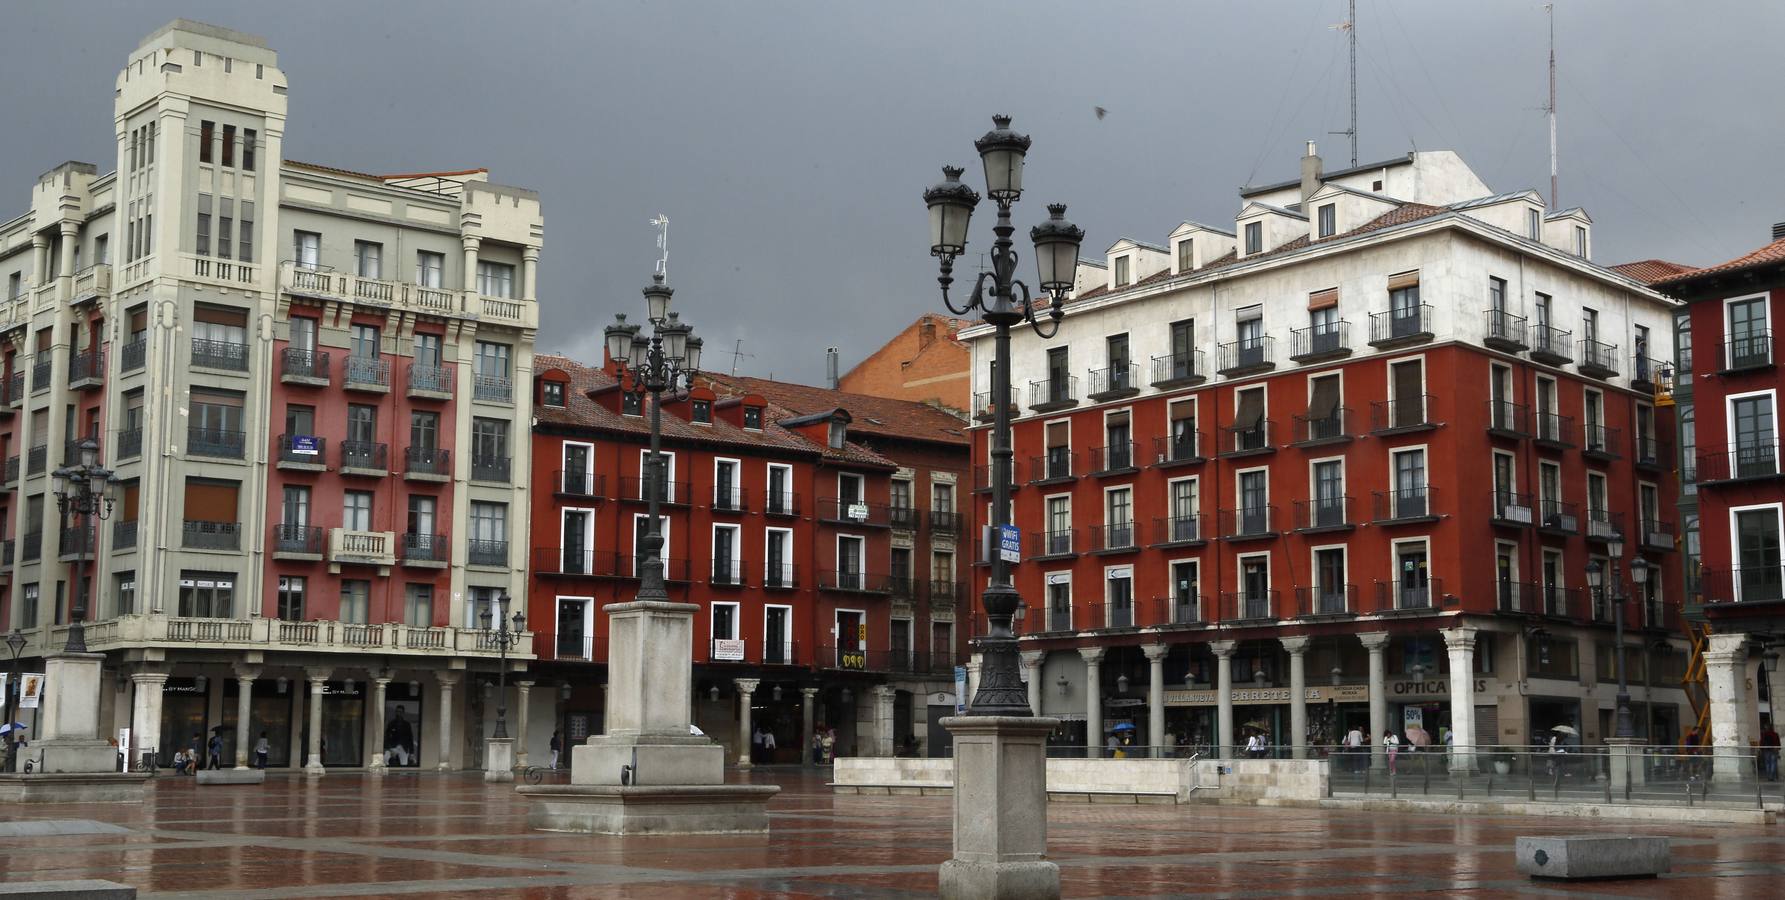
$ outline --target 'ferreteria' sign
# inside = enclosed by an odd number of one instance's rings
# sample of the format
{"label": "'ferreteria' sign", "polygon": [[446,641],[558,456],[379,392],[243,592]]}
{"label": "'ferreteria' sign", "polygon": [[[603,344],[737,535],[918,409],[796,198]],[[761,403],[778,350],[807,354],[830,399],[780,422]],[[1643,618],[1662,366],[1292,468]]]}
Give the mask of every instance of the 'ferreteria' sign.
{"label": "'ferreteria' sign", "polygon": [[[1369,698],[1368,686],[1362,683],[1334,686],[1311,686],[1305,689],[1304,700],[1308,703],[1323,703],[1330,700],[1338,702],[1367,702]],[[1291,688],[1235,688],[1230,692],[1235,705],[1289,704],[1293,696]],[[1166,706],[1218,706],[1218,691],[1210,689],[1169,691],[1163,692]]]}

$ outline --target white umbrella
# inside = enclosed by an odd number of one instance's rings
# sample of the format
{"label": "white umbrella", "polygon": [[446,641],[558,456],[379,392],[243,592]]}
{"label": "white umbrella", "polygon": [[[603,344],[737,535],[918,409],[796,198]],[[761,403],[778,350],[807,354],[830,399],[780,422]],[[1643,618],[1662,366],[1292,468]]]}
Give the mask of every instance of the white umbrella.
{"label": "white umbrella", "polygon": [[1563,734],[1574,736],[1578,735],[1578,731],[1573,727],[1566,725],[1556,725],[1551,728],[1552,731]]}

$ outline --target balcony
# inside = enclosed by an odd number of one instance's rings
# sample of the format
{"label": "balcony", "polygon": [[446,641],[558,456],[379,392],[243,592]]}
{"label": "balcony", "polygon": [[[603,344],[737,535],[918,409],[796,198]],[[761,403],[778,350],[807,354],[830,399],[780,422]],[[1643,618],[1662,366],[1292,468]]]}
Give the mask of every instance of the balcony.
{"label": "balcony", "polygon": [[1438,426],[1432,414],[1434,395],[1422,394],[1415,396],[1385,401],[1373,401],[1371,405],[1372,411],[1372,432],[1379,436],[1393,435],[1434,429]]}
{"label": "balcony", "polygon": [[1536,429],[1534,440],[1538,446],[1554,449],[1566,449],[1574,446],[1572,439],[1574,424],[1574,417],[1540,411],[1535,415]]}
{"label": "balcony", "polygon": [[1720,345],[1719,374],[1733,374],[1771,368],[1774,364],[1770,329],[1728,339]]}
{"label": "balcony", "polygon": [[1382,349],[1412,345],[1431,341],[1434,336],[1432,323],[1433,306],[1422,303],[1395,309],[1382,313],[1370,313],[1370,346]]}
{"label": "balcony", "polygon": [[402,535],[401,560],[404,565],[422,568],[445,568],[450,562],[451,545],[449,536],[445,534],[407,532]]}
{"label": "balcony", "polygon": [[127,373],[146,368],[147,338],[139,338],[122,345],[120,352],[120,370]]}
{"label": "balcony", "polygon": [[473,397],[474,401],[504,404],[513,404],[513,380],[505,376],[479,375],[473,377]]}
{"label": "balcony", "polygon": [[137,547],[138,539],[138,520],[132,519],[115,521],[113,526],[112,547],[113,552],[119,552],[133,549]]}
{"label": "balcony", "polygon": [[196,426],[188,426],[187,452],[188,456],[240,460],[245,457],[245,432]]}
{"label": "balcony", "polygon": [[1298,617],[1306,619],[1326,617],[1342,617],[1356,615],[1359,611],[1356,584],[1324,584],[1295,588]]}
{"label": "balcony", "polygon": [[84,390],[100,388],[104,386],[105,366],[103,357],[95,353],[74,353],[69,357],[69,378],[68,387],[72,390]]}
{"label": "balcony", "polygon": [[1030,381],[1029,408],[1031,412],[1040,413],[1056,411],[1070,408],[1078,404],[1078,389],[1076,376],[1067,375],[1042,381]]}
{"label": "balcony", "polygon": [[741,514],[749,511],[750,507],[748,489],[734,484],[728,487],[715,485],[710,510],[719,513]]}
{"label": "balcony", "polygon": [[1535,361],[1554,366],[1563,366],[1573,361],[1572,348],[1572,332],[1542,324],[1538,324],[1531,327],[1532,341],[1530,356]]}
{"label": "balcony", "polygon": [[467,541],[467,564],[475,566],[496,567],[506,568],[509,564],[509,543],[505,540],[474,539]]}
{"label": "balcony", "polygon": [[[973,397],[973,416],[976,421],[983,422],[991,422],[994,417],[993,395],[990,391],[975,393]],[[1009,390],[1009,407],[1011,416],[1014,417],[1020,414],[1017,389],[1013,386]]]}
{"label": "balcony", "polygon": [[802,508],[801,495],[790,490],[776,491],[770,490],[765,495],[763,514],[766,516],[787,518],[801,515]]}
{"label": "balcony", "polygon": [[396,536],[393,532],[365,531],[334,527],[329,534],[329,559],[331,563],[388,567],[395,564]]}
{"label": "balcony", "polygon": [[471,480],[501,483],[511,483],[511,465],[512,461],[510,457],[478,454],[474,452],[471,469]]}
{"label": "balcony", "polygon": [[1274,621],[1277,617],[1280,591],[1273,590],[1229,591],[1220,593],[1222,611],[1231,613],[1223,624],[1234,624],[1244,622],[1261,622]]}
{"label": "balcony", "polygon": [[1697,453],[1696,480],[1700,485],[1717,485],[1770,479],[1780,476],[1778,441],[1748,441],[1729,451]]}
{"label": "balcony", "polygon": [[345,360],[344,387],[349,390],[374,393],[388,393],[390,389],[391,366],[389,361],[380,357],[350,356]]}
{"label": "balcony", "polygon": [[1586,536],[1588,540],[1601,543],[1622,542],[1624,538],[1624,513],[1589,508],[1586,517]]}
{"label": "balcony", "polygon": [[1091,603],[1087,610],[1090,630],[1131,628],[1135,626],[1135,612],[1132,602],[1126,603]]}
{"label": "balcony", "polygon": [[118,438],[118,460],[137,458],[142,455],[143,429],[141,427],[120,431]]}
{"label": "balcony", "polygon": [[950,511],[939,511],[933,510],[928,513],[930,529],[934,537],[958,537],[962,531],[963,523],[963,515]]}
{"label": "balcony", "polygon": [[1491,497],[1492,506],[1491,519],[1494,525],[1517,527],[1530,527],[1536,519],[1532,502],[1532,495],[1528,493],[1506,492],[1494,492]]}
{"label": "balcony", "polygon": [[1418,487],[1372,492],[1374,503],[1373,521],[1380,525],[1397,525],[1435,522],[1439,518],[1435,511],[1435,489],[1428,484]]}
{"label": "balcony", "polygon": [[276,524],[272,527],[271,541],[274,560],[320,561],[323,557],[325,538],[324,529],[320,526]]}
{"label": "balcony", "polygon": [[452,370],[446,367],[415,364],[410,364],[407,368],[407,384],[406,395],[411,398],[424,399],[449,400],[453,397],[454,383]]}
{"label": "balcony", "polygon": [[1671,454],[1654,436],[1637,433],[1635,437],[1635,451],[1634,464],[1639,467],[1652,470],[1665,470],[1671,461]]}
{"label": "balcony", "polygon": [[891,591],[890,577],[883,573],[870,573],[858,570],[838,569],[820,569],[818,573],[818,589],[825,591],[848,593],[887,594]]}
{"label": "balcony", "polygon": [[1204,541],[1199,515],[1192,514],[1176,516],[1157,517],[1153,520],[1154,528],[1154,547],[1181,547],[1201,545]]}
{"label": "balcony", "polygon": [[1496,611],[1509,613],[1536,612],[1537,596],[1536,588],[1534,584],[1501,579],[1494,583]]}
{"label": "balcony", "polygon": [[32,364],[31,379],[31,391],[34,393],[46,390],[51,387],[52,360],[48,351],[43,351],[36,354]]}
{"label": "balcony", "polygon": [[1104,402],[1134,396],[1139,393],[1139,365],[1130,363],[1111,366],[1107,368],[1090,370],[1088,374],[1088,388],[1087,399],[1093,402]]}
{"label": "balcony", "polygon": [[241,527],[239,522],[223,522],[192,520],[184,520],[182,527],[182,547],[186,549],[235,552],[240,550]]}
{"label": "balcony", "polygon": [[35,561],[41,559],[42,531],[31,531],[23,534],[19,540],[19,559],[23,562]]}
{"label": "balcony", "polygon": [[1349,333],[1349,323],[1342,320],[1334,323],[1291,330],[1292,346],[1290,361],[1306,364],[1342,358],[1352,355],[1352,348]]}
{"label": "balcony", "polygon": [[1583,456],[1604,461],[1617,460],[1620,455],[1617,449],[1620,437],[1620,429],[1602,425],[1586,424],[1583,428],[1584,441],[1581,450]]}
{"label": "balcony", "polygon": [[1201,452],[1201,433],[1194,428],[1194,420],[1178,420],[1189,422],[1188,426],[1174,431],[1171,436],[1158,436],[1153,439],[1154,457],[1152,465],[1156,468],[1168,468],[1178,466],[1201,464],[1206,461]]}
{"label": "balcony", "polygon": [[740,588],[746,586],[745,572],[750,570],[749,564],[737,557],[713,557],[708,560],[709,565],[707,570],[710,575],[708,583],[711,587],[727,587]]}
{"label": "balcony", "polygon": [[1193,386],[1206,380],[1206,365],[1201,350],[1152,357],[1152,387],[1163,389]]}
{"label": "balcony", "polygon": [[1136,446],[1134,442],[1121,442],[1091,449],[1092,475],[1098,477],[1127,474],[1137,471],[1137,461]]}
{"label": "balcony", "polygon": [[1074,528],[1056,531],[1029,532],[1031,545],[1028,559],[1035,560],[1063,559],[1073,557],[1077,552],[1077,533]]}
{"label": "balcony", "polygon": [[280,383],[324,387],[330,385],[330,356],[327,352],[287,347],[282,350],[281,358]]}
{"label": "balcony", "polygon": [[1638,352],[1631,357],[1632,367],[1629,385],[1632,390],[1651,394],[1656,392],[1658,378],[1665,383],[1669,370],[1668,365],[1652,360],[1646,352]]}
{"label": "balcony", "polygon": [[932,610],[953,609],[958,601],[964,598],[964,585],[959,582],[947,580],[931,580],[928,584],[928,598]]}
{"label": "balcony", "polygon": [[1223,509],[1219,511],[1221,537],[1228,541],[1269,539],[1277,536],[1277,508],[1271,505],[1232,509]]}
{"label": "balcony", "polygon": [[564,498],[599,499],[605,496],[605,474],[593,473],[585,469],[569,470],[555,470],[552,481],[554,494]]}
{"label": "balcony", "polygon": [[537,324],[526,317],[526,304],[510,300],[476,297],[481,303],[480,309],[466,310],[463,291],[348,274],[321,267],[307,267],[288,261],[280,265],[279,285],[286,293],[323,299],[352,301],[374,307],[397,307],[431,315],[457,315],[476,312],[485,318],[519,319],[529,326]]}
{"label": "balcony", "polygon": [[1676,549],[1674,525],[1669,521],[1657,519],[1643,519],[1641,523],[1641,545],[1643,549],[1659,551],[1672,551]]}
{"label": "balcony", "polygon": [[1581,339],[1577,344],[1577,369],[1581,375],[1602,380],[1619,376],[1619,354],[1617,345],[1606,343],[1591,339]]}
{"label": "balcony", "polygon": [[1488,309],[1484,311],[1484,333],[1483,342],[1487,347],[1505,352],[1514,353],[1521,352],[1529,348],[1527,333],[1527,321],[1524,317],[1511,314],[1503,310]]}
{"label": "balcony", "polygon": [[901,574],[897,573],[889,575],[886,581],[888,591],[893,598],[904,603],[909,603],[915,600],[917,596],[917,583],[908,572]]}
{"label": "balcony", "polygon": [[48,449],[47,445],[36,445],[29,448],[27,452],[27,475],[35,475],[43,473],[47,468]]}
{"label": "balcony", "polygon": [[1294,528],[1298,533],[1311,534],[1351,530],[1357,525],[1350,510],[1352,499],[1349,495],[1308,500],[1293,501]]}
{"label": "balcony", "polygon": [[1293,417],[1292,447],[1310,447],[1349,441],[1355,436],[1352,424],[1352,411],[1342,406],[1321,415],[1302,414]]}
{"label": "balcony", "polygon": [[1267,336],[1217,344],[1218,365],[1217,374],[1227,377],[1237,377],[1274,370],[1274,338]]}
{"label": "balcony", "polygon": [[4,483],[10,485],[14,485],[19,481],[20,473],[20,457],[15,455],[7,458],[5,462],[4,477]]}
{"label": "balcony", "polygon": [[923,519],[922,511],[910,506],[895,506],[889,506],[889,520],[892,527],[896,530],[908,532],[917,531],[921,526]]}
{"label": "balcony", "polygon": [[1138,524],[1133,522],[1100,525],[1091,527],[1091,553],[1096,554],[1107,554],[1131,552],[1138,549]]}
{"label": "balcony", "polygon": [[345,476],[383,477],[387,475],[389,470],[388,455],[388,445],[381,442],[346,440],[340,443],[340,473]]}
{"label": "balcony", "polygon": [[0,402],[0,408],[11,410],[21,407],[26,393],[24,372],[15,372],[3,382],[4,391],[3,402]]}
{"label": "balcony", "polygon": [[1493,436],[1517,440],[1521,440],[1531,436],[1529,414],[1529,409],[1526,405],[1503,401],[1487,400],[1488,433]]}
{"label": "balcony", "polygon": [[1186,592],[1174,596],[1154,598],[1154,625],[1177,625],[1182,626],[1208,624],[1202,613],[1202,599],[1199,594],[1192,592]]}
{"label": "balcony", "polygon": [[409,446],[405,452],[405,465],[404,478],[411,481],[434,482],[446,482],[451,480],[453,473],[451,455],[451,451],[446,448]]}
{"label": "balcony", "polygon": [[59,551],[59,558],[64,561],[82,558],[97,548],[97,530],[94,525],[65,527],[60,530]]}
{"label": "balcony", "polygon": [[[181,651],[263,651],[354,653],[401,657],[475,657],[495,662],[500,652],[486,630],[448,627],[425,627],[394,624],[358,624],[323,621],[285,621],[269,618],[231,619],[174,617],[157,613],[126,615],[86,624],[88,646],[96,650],[156,648]],[[28,654],[40,654],[47,649],[58,649],[65,643],[67,626],[46,626],[28,634]],[[534,651],[532,633],[522,633],[520,642],[505,649],[509,660],[530,658]]]}
{"label": "balcony", "polygon": [[774,590],[790,590],[799,588],[801,584],[798,566],[792,563],[782,563],[778,564],[771,562],[765,566],[763,581],[763,588]]}
{"label": "balcony", "polygon": [[1701,576],[1701,586],[1706,603],[1775,603],[1785,600],[1785,568],[1780,565],[1765,566],[1739,566],[1723,569],[1704,569]]}
{"label": "balcony", "polygon": [[73,276],[71,303],[78,304],[97,297],[110,295],[112,287],[112,267],[108,264],[100,263],[83,268]]}
{"label": "balcony", "polygon": [[1547,499],[1540,501],[1537,525],[1541,533],[1556,536],[1568,536],[1578,534],[1580,529],[1578,503]]}
{"label": "balcony", "polygon": [[890,508],[885,504],[868,502],[857,499],[821,498],[818,502],[817,517],[820,522],[857,527],[890,528]]}
{"label": "balcony", "polygon": [[191,364],[196,368],[201,368],[239,372],[247,372],[249,367],[249,345],[245,343],[194,338],[191,342]]}
{"label": "balcony", "polygon": [[[659,478],[657,482],[659,504],[674,506],[687,506],[691,495],[691,487],[688,481],[673,481]],[[621,501],[642,503],[649,502],[645,492],[649,486],[649,480],[635,476],[621,476]]]}
{"label": "balcony", "polygon": [[1439,600],[1443,597],[1441,579],[1410,576],[1392,581],[1379,581],[1375,582],[1376,594],[1376,610],[1379,614],[1406,613],[1418,614],[1436,612]]}
{"label": "balcony", "polygon": [[1274,453],[1276,448],[1272,445],[1273,420],[1261,419],[1254,424],[1248,425],[1234,425],[1223,428],[1225,448],[1218,454],[1224,458],[1240,457]]}

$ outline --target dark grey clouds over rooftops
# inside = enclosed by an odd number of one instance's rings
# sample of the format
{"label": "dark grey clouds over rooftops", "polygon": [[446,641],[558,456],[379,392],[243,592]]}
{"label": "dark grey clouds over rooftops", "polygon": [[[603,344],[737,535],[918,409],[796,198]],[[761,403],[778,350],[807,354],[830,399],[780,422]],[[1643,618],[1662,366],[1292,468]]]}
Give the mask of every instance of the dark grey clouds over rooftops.
{"label": "dark grey clouds over rooftops", "polygon": [[[1237,186],[1294,179],[1304,139],[1317,139],[1330,169],[1346,166],[1345,111],[1344,0],[1260,4],[1137,0],[1114,7],[1062,2],[531,2],[94,2],[8,4],[0,69],[7,135],[0,147],[0,219],[24,211],[32,178],[70,157],[115,166],[110,101],[115,73],[141,37],[178,15],[266,36],[292,83],[288,157],[372,173],[489,166],[496,181],[539,190],[547,211],[539,349],[597,358],[601,326],[616,310],[637,314],[656,254],[649,217],[668,213],[676,305],[707,339],[706,365],[725,371],[735,339],[744,341],[739,373],[817,382],[832,344],[849,366],[920,312],[939,308],[919,194],[945,163],[975,166],[971,143],[1003,111],[1034,138],[1019,226],[1045,219],[1045,202],[1065,202],[1095,249],[1124,234],[1157,242],[1186,218],[1220,223],[1238,209]],[[1559,4],[1562,206],[1585,206],[1595,218],[1595,259],[1608,264],[1651,256],[1706,265],[1763,244],[1770,222],[1785,220],[1785,122],[1766,101],[1785,4],[1723,0],[1581,0]],[[1547,189],[1544,14],[1540,2],[1360,0],[1360,160],[1387,159],[1414,147],[1458,150],[1494,190]],[[991,235],[980,221],[965,266],[972,270]]]}

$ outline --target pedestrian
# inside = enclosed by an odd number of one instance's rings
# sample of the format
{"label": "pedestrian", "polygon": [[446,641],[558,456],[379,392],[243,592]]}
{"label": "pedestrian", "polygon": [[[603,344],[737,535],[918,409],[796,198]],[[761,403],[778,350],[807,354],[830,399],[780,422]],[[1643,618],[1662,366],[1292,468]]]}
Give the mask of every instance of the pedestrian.
{"label": "pedestrian", "polygon": [[254,749],[256,767],[263,770],[267,768],[270,754],[270,745],[267,732],[263,730],[260,734]]}
{"label": "pedestrian", "polygon": [[562,747],[562,743],[560,731],[554,730],[550,738],[549,745],[549,768],[556,770],[559,766],[559,760]]}
{"label": "pedestrian", "polygon": [[1395,774],[1396,770],[1396,761],[1401,742],[1398,736],[1392,731],[1385,731],[1382,741],[1385,748],[1390,775]]}
{"label": "pedestrian", "polygon": [[752,763],[761,763],[763,758],[764,738],[764,732],[761,724],[756,724],[752,730],[750,757]]}
{"label": "pedestrian", "polygon": [[1770,781],[1778,781],[1781,746],[1781,738],[1769,716],[1763,723],[1763,730],[1760,736],[1760,776]]}
{"label": "pedestrian", "polygon": [[821,751],[821,759],[823,764],[831,764],[834,760],[836,737],[834,729],[826,729],[822,738]]}
{"label": "pedestrian", "polygon": [[386,726],[384,737],[384,749],[385,765],[390,765],[394,759],[398,765],[406,767],[419,762],[415,749],[415,737],[413,727],[407,718],[405,708],[397,705],[390,721]]}
{"label": "pedestrian", "polygon": [[185,748],[177,749],[172,761],[174,771],[176,775],[183,775],[190,774],[188,769],[189,763],[189,756]]}
{"label": "pedestrian", "polygon": [[812,735],[810,747],[811,761],[813,765],[823,765],[823,727],[821,724]]}
{"label": "pedestrian", "polygon": [[208,744],[208,755],[207,768],[214,770],[221,768],[224,746],[224,742],[220,731],[214,730]]}
{"label": "pedestrian", "polygon": [[1367,767],[1367,762],[1364,758],[1366,740],[1360,727],[1354,724],[1348,732],[1344,740],[1347,755],[1351,756],[1350,767],[1353,772],[1360,772]]}
{"label": "pedestrian", "polygon": [[763,733],[762,754],[762,758],[761,762],[765,764],[772,764],[774,761],[774,754],[777,747],[776,741],[772,730],[764,729]]}

